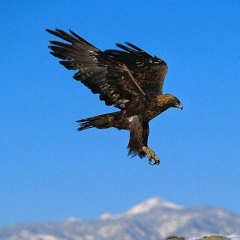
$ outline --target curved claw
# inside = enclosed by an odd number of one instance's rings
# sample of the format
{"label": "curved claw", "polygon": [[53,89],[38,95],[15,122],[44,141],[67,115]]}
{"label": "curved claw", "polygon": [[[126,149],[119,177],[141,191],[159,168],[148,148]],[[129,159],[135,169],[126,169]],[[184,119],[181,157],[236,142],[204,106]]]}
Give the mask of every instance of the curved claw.
{"label": "curved claw", "polygon": [[149,164],[153,166],[154,165],[159,165],[160,163],[160,161],[157,157],[155,158],[150,157],[148,161]]}
{"label": "curved claw", "polygon": [[149,159],[148,158],[148,163],[151,165],[158,165],[160,164],[160,160],[159,159],[155,154],[150,148],[144,146],[142,149],[146,154],[147,155]]}

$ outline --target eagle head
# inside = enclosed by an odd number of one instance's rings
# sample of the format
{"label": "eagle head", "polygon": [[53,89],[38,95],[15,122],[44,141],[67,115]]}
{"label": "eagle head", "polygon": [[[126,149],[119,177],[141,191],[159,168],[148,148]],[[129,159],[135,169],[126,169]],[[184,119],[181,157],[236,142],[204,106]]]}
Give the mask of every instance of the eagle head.
{"label": "eagle head", "polygon": [[183,108],[183,106],[178,98],[170,94],[162,94],[157,96],[157,104],[158,106],[163,108],[166,109],[172,107],[178,108],[182,110]]}
{"label": "eagle head", "polygon": [[182,110],[183,110],[183,106],[180,101],[179,99],[174,96],[173,97],[173,102],[172,100],[173,106],[172,107],[178,108]]}

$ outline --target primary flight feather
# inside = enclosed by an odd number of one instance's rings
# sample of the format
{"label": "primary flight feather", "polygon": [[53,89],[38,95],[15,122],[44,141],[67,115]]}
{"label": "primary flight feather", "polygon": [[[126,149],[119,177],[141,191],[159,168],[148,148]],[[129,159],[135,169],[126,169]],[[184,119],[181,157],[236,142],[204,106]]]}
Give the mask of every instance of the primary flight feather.
{"label": "primary flight feather", "polygon": [[90,128],[104,129],[114,127],[120,130],[124,129],[130,131],[130,140],[128,146],[130,155],[137,155],[141,158],[147,156],[150,164],[155,165],[159,164],[160,160],[148,146],[149,126],[149,121],[171,107],[183,109],[182,105],[178,99],[172,95],[168,94],[162,94],[163,83],[167,72],[167,64],[161,59],[155,56],[150,55],[141,49],[130,43],[126,42],[126,45],[116,44],[122,50],[110,50],[102,51],[95,47],[72,31],[70,31],[70,34],[58,29],[54,30],[45,30],[67,42],[50,41],[51,54],[56,57],[61,59],[60,64],[70,70],[78,70],[72,78],[81,82],[91,90],[95,94],[99,94],[99,98],[108,106],[112,105],[121,110],[116,112],[83,119],[77,121],[80,125],[78,129],[80,131]]}

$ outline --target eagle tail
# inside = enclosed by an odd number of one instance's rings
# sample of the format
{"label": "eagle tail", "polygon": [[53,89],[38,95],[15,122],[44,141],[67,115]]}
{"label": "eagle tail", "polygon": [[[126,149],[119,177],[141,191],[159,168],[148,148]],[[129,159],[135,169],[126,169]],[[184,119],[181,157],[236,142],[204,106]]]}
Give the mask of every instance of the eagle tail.
{"label": "eagle tail", "polygon": [[111,127],[114,127],[115,119],[115,118],[118,113],[119,112],[115,112],[113,113],[103,114],[98,116],[87,118],[80,120],[76,121],[80,126],[78,127],[78,131],[80,131],[91,128],[104,129]]}

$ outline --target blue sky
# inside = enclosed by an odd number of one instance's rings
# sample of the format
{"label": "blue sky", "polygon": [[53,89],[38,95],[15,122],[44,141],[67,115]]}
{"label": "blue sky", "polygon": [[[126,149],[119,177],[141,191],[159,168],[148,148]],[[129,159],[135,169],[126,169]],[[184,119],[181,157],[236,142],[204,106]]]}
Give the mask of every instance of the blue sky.
{"label": "blue sky", "polygon": [[[240,126],[240,100],[239,96],[240,86],[240,1],[84,1],[12,1],[4,1],[0,3],[1,44],[0,91],[0,146],[0,226],[24,222],[55,222],[62,221],[69,217],[76,217],[84,220],[97,218],[102,214],[108,212],[115,214],[121,213],[138,203],[152,197],[160,197],[168,201],[187,207],[202,205],[218,206],[240,214]],[[115,43],[128,41],[165,60],[169,68],[164,87],[164,92],[173,94],[181,100],[185,110],[170,109],[151,122],[149,145],[161,159],[161,165],[154,167],[148,166],[147,159],[131,158],[127,157],[128,132],[111,129],[103,131],[93,129],[78,133],[75,120],[100,114],[115,111],[114,107],[107,107],[85,87],[71,78],[74,73],[66,70],[49,54],[48,41],[55,39],[44,30],[57,28],[65,30],[71,29],[102,50],[115,47]]]}

